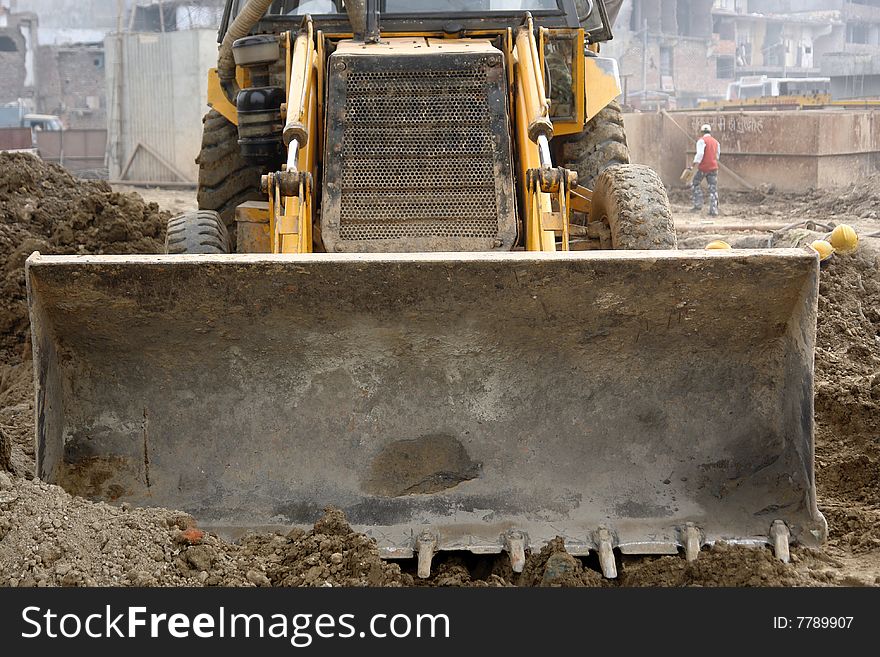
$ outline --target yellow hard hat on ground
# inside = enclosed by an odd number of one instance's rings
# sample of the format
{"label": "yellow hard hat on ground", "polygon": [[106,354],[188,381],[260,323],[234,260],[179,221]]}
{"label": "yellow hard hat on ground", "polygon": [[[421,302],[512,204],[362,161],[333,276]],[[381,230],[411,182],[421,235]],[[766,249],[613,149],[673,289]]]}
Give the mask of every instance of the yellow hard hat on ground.
{"label": "yellow hard hat on ground", "polygon": [[707,250],[728,250],[732,248],[731,245],[724,241],[720,240],[716,240],[709,243],[705,248]]}
{"label": "yellow hard hat on ground", "polygon": [[844,254],[854,252],[858,245],[858,236],[855,231],[850,225],[842,224],[834,228],[828,240],[836,251]]}
{"label": "yellow hard hat on ground", "polygon": [[812,242],[809,246],[820,255],[820,261],[824,261],[831,257],[835,250],[831,243],[824,240],[817,240]]}

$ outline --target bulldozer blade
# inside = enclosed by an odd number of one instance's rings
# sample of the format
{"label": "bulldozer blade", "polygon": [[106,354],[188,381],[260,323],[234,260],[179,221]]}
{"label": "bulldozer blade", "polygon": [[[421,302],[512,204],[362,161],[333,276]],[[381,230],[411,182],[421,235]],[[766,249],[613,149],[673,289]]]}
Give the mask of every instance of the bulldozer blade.
{"label": "bulldozer blade", "polygon": [[26,263],[36,378],[36,448],[39,478],[91,499],[183,509],[215,532],[312,524],[328,505],[344,510],[353,526],[375,538],[386,558],[419,556],[425,569],[436,551],[510,552],[514,559],[560,535],[572,554],[599,553],[608,572],[615,573],[613,553],[697,553],[700,546],[722,539],[753,544],[820,543],[827,529],[816,504],[813,462],[813,363],[819,267],[816,255],[805,250],[424,254],[313,254],[298,256],[31,256]]}

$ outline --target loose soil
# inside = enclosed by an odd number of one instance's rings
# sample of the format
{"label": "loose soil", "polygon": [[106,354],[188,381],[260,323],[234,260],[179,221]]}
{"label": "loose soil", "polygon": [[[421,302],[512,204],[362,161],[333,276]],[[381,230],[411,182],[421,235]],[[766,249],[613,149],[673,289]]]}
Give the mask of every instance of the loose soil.
{"label": "loose soil", "polygon": [[[135,193],[115,191],[103,182],[74,180],[67,172],[24,155],[0,154],[0,417],[0,586],[793,586],[870,585],[880,583],[880,265],[877,238],[864,238],[856,255],[833,257],[822,269],[816,366],[817,476],[819,504],[830,524],[830,538],[823,550],[792,549],[792,564],[782,564],[767,550],[720,544],[704,549],[697,561],[688,564],[681,556],[619,558],[619,579],[610,581],[600,576],[596,558],[573,558],[557,539],[528,557],[524,573],[513,574],[507,558],[449,554],[436,556],[432,577],[424,581],[415,578],[413,561],[383,562],[372,540],[351,530],[341,512],[329,508],[308,532],[252,534],[233,544],[201,531],[187,514],[169,510],[119,507],[72,497],[59,488],[33,480],[33,396],[23,264],[29,253],[158,253],[168,213]],[[863,235],[877,230],[880,185],[847,189],[840,194],[809,193],[797,198],[763,193],[724,198],[718,224],[793,223],[802,219],[854,223]],[[715,236],[710,220],[689,211],[685,195],[673,194],[675,214],[685,246],[699,246]],[[817,231],[726,230],[717,237],[799,244]],[[192,207],[192,193],[161,191],[162,207],[178,210]]]}
{"label": "loose soil", "polygon": [[61,167],[47,165],[31,155],[20,153],[0,153],[0,288],[0,357],[3,362],[16,362],[27,356],[28,326],[23,263],[34,250],[46,254],[120,254],[160,252],[168,215],[154,203],[147,203],[137,194],[115,192],[105,181],[89,181],[77,179]]}

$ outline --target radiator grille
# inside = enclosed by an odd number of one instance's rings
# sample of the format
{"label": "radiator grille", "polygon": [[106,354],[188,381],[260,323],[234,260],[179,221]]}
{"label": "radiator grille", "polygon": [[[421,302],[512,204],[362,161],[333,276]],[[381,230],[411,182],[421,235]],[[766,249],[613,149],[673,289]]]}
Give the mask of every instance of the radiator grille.
{"label": "radiator grille", "polygon": [[500,230],[494,167],[495,152],[486,67],[473,59],[461,68],[453,70],[402,70],[353,72],[348,76],[342,139],[341,192],[339,231],[341,240],[391,240],[413,238],[494,238]]}

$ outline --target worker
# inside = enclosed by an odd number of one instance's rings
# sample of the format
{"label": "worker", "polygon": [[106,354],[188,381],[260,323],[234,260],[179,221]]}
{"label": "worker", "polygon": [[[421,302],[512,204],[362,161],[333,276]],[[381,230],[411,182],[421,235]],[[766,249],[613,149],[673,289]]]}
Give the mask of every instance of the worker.
{"label": "worker", "polygon": [[692,169],[694,165],[698,166],[692,182],[692,197],[693,205],[692,210],[697,211],[702,210],[703,198],[701,183],[705,177],[709,194],[709,216],[717,216],[719,204],[717,186],[717,175],[721,150],[719,142],[711,134],[711,126],[705,123],[701,127],[702,136],[696,141],[696,153],[692,164],[687,168]]}

